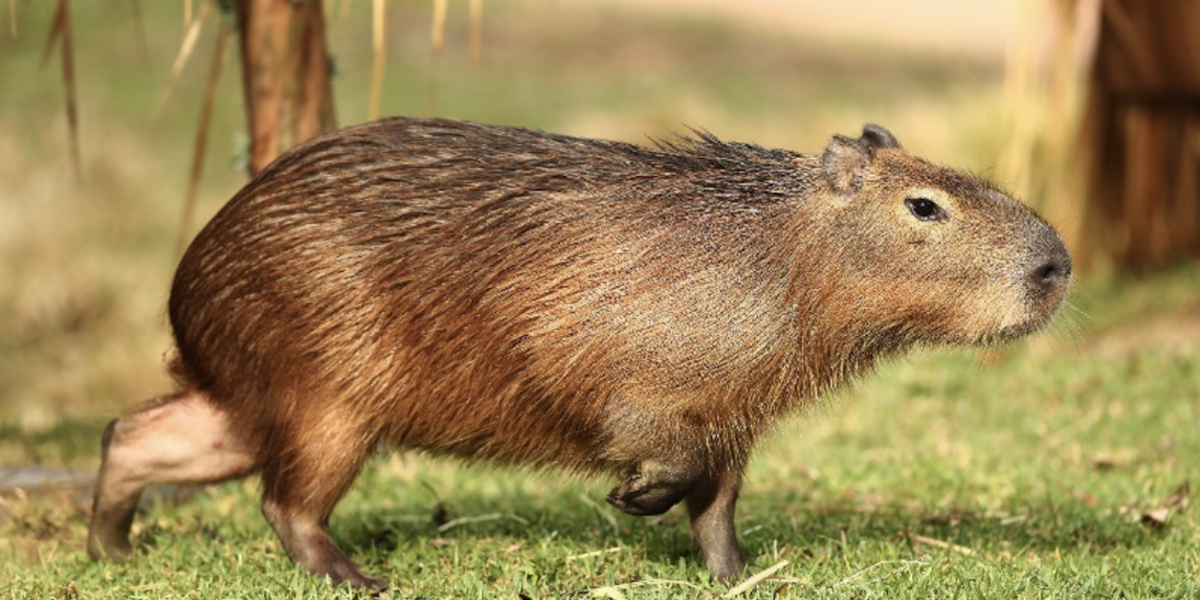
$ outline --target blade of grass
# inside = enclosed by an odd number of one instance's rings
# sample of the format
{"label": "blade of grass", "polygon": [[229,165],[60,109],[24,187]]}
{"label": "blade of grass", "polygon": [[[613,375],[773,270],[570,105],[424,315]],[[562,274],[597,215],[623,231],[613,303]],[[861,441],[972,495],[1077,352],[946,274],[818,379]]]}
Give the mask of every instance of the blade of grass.
{"label": "blade of grass", "polygon": [[660,588],[675,587],[682,587],[704,592],[704,588],[692,582],[680,580],[662,579],[651,578],[643,580],[626,583],[599,587],[588,590],[589,595],[596,597],[619,598],[625,598],[621,590],[627,590],[642,587],[656,587]]}
{"label": "blade of grass", "polygon": [[868,573],[879,568],[891,566],[896,567],[887,574],[890,574],[906,570],[911,567],[916,566],[926,566],[930,563],[928,557],[921,557],[920,559],[914,560],[887,560],[879,561],[859,570],[847,577],[840,580],[832,585],[834,589],[838,588],[846,584],[860,580]]}
{"label": "blade of grass", "polygon": [[593,551],[572,555],[565,557],[565,562],[569,562],[591,558],[619,552],[626,548],[619,546],[600,550]]}
{"label": "blade of grass", "polygon": [[608,525],[612,529],[614,537],[619,537],[620,531],[619,523],[610,511],[601,506],[585,494],[580,494],[578,497],[582,502],[592,508]]}

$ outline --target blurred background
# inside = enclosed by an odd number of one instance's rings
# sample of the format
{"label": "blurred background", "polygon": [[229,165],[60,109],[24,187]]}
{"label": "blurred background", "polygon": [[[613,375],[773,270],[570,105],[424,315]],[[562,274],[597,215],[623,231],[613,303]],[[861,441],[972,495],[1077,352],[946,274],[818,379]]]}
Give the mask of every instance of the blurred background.
{"label": "blurred background", "polygon": [[[323,129],[391,115],[436,115],[638,142],[699,126],[725,138],[818,153],[833,133],[857,134],[865,121],[885,125],[914,153],[992,178],[1043,212],[1066,235],[1083,273],[1072,304],[1079,314],[1069,315],[1071,344],[1183,345],[1195,349],[1200,339],[1200,297],[1195,256],[1200,246],[1200,2],[1087,0],[985,2],[852,0],[837,3],[814,0],[329,0],[322,3],[261,0],[95,1],[8,0],[0,17],[0,464],[31,462],[94,464],[98,432],[112,414],[171,388],[160,364],[170,344],[164,308],[174,264],[185,241],[274,153]],[[1111,298],[1123,298],[1124,310],[1101,308]],[[60,441],[44,451],[44,435]]]}

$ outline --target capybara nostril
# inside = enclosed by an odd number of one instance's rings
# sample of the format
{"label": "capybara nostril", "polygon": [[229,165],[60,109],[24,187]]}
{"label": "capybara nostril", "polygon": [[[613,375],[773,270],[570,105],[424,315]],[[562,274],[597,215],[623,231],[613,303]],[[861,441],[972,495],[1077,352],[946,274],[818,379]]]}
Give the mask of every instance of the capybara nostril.
{"label": "capybara nostril", "polygon": [[1064,245],[1055,235],[1052,240],[1048,243],[1051,247],[1046,256],[1042,258],[1042,262],[1029,273],[1028,279],[1035,290],[1039,293],[1045,295],[1055,295],[1064,292],[1071,278],[1072,272],[1072,263]]}

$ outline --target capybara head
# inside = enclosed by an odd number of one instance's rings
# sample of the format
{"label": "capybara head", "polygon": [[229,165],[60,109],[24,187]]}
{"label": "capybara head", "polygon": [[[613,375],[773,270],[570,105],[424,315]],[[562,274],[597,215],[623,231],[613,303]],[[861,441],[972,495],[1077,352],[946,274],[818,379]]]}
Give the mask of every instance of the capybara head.
{"label": "capybara head", "polygon": [[[934,164],[904,151],[890,132],[869,124],[859,139],[835,136],[819,160],[830,194],[808,207],[812,214],[802,216],[805,266],[812,267],[813,257],[822,256],[817,278],[801,277],[806,283],[827,288],[836,309],[852,321],[874,324],[874,329],[911,342],[983,344],[1011,339],[1045,326],[1064,297],[1072,270],[1069,254],[1057,233],[1035,213],[984,180]],[[811,248],[812,243],[827,244],[828,248]]]}

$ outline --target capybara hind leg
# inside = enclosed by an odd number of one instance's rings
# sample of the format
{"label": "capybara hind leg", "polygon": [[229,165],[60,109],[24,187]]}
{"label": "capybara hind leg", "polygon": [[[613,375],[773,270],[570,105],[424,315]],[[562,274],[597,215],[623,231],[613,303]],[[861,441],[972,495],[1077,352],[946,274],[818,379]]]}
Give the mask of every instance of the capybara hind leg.
{"label": "capybara hind leg", "polygon": [[347,583],[360,588],[385,589],[388,585],[387,580],[365,575],[336,544],[329,533],[328,520],[333,508],[350,487],[374,445],[373,440],[353,434],[348,424],[326,415],[327,419],[306,429],[308,434],[280,451],[263,472],[264,488],[263,513],[293,561],[319,576],[328,576],[334,584]]}
{"label": "capybara hind leg", "polygon": [[740,488],[742,475],[740,469],[731,468],[704,480],[686,497],[686,504],[691,520],[691,526],[694,539],[704,557],[708,571],[714,579],[727,582],[741,575],[746,566],[737,541],[734,523],[735,506]]}
{"label": "capybara hind leg", "polygon": [[611,490],[606,497],[607,502],[629,514],[639,516],[656,515],[664,513],[680,501],[697,486],[703,474],[701,466],[692,461],[680,460],[669,463],[653,460],[646,460],[641,463],[633,474],[620,485]]}
{"label": "capybara hind leg", "polygon": [[128,536],[134,513],[143,489],[149,485],[161,483],[211,483],[242,476],[257,467],[257,460],[252,450],[230,431],[227,415],[215,408],[203,392],[190,390],[165,398],[142,410],[115,420],[108,425],[102,440],[102,462],[97,480],[87,544],[89,555],[95,560],[106,558],[121,559],[131,551]]}

